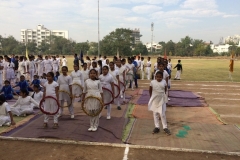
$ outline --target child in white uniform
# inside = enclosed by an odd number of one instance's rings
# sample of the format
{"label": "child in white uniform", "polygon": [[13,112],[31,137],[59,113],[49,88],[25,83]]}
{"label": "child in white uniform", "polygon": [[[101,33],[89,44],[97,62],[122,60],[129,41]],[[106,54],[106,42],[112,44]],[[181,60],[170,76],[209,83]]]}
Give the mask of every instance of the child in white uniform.
{"label": "child in white uniform", "polygon": [[40,104],[38,103],[30,96],[28,96],[29,92],[28,93],[27,89],[21,89],[20,91],[20,95],[18,99],[15,104],[11,106],[11,110],[13,115],[20,116],[25,116],[33,113],[33,107],[31,106],[35,105],[37,106]]}
{"label": "child in white uniform", "polygon": [[[43,96],[43,92],[41,90],[40,85],[35,84],[33,87],[33,91],[34,91],[32,95],[30,96],[38,103],[40,103],[41,99],[42,101]],[[34,108],[39,108],[39,104],[38,106],[34,105],[31,106]]]}
{"label": "child in white uniform", "polygon": [[[120,86],[119,81],[119,70],[117,70],[116,71],[114,62],[110,62],[109,64],[110,68],[109,73],[112,75],[114,82],[115,85]],[[119,97],[120,93],[117,98],[116,96],[114,101],[117,105],[117,109],[120,110],[121,110],[120,101],[120,95]],[[117,94],[119,93],[116,93],[120,91],[116,90],[116,88],[115,88],[114,92],[115,90],[115,95]]]}
{"label": "child in white uniform", "polygon": [[68,107],[68,109],[70,113],[72,120],[74,117],[74,115],[73,104],[71,103],[72,99],[72,79],[71,77],[67,75],[68,69],[67,65],[62,67],[62,72],[63,74],[59,76],[57,82],[59,85],[59,90],[62,91],[68,92],[71,95],[69,96],[68,94],[63,92],[59,92],[59,101],[61,106],[59,114],[61,116],[63,112],[64,103],[66,100]]}
{"label": "child in white uniform", "polygon": [[126,72],[125,59],[120,60],[120,58],[117,62],[117,66],[119,67],[119,81],[124,85],[120,85],[120,95],[122,99],[123,97],[123,101],[125,104],[125,91],[124,93],[125,88],[126,74]]}
{"label": "child in white uniform", "polygon": [[44,65],[44,73],[46,73],[46,74],[52,71],[52,63],[48,58],[48,56],[45,56]]}
{"label": "child in white uniform", "polygon": [[[112,76],[109,72],[109,67],[107,66],[105,66],[102,68],[103,74],[102,73],[99,77],[99,79],[102,85],[102,87],[109,89],[113,94],[113,97],[108,96],[105,96],[104,99],[105,104],[107,103],[105,102],[110,102],[112,98],[114,99],[114,81]],[[107,119],[111,119],[111,104],[109,104],[105,107],[107,107]]]}
{"label": "child in white uniform", "polygon": [[84,63],[83,66],[83,70],[81,71],[83,76],[84,82],[89,78],[89,71],[87,67],[87,63]]}
{"label": "child in white uniform", "polygon": [[[78,65],[74,65],[74,71],[72,71],[70,77],[71,75],[72,80],[72,84],[77,84],[83,87],[84,85],[84,78],[81,71],[80,72],[79,67]],[[78,97],[82,94],[82,90],[76,85],[73,85],[72,87],[73,99],[74,97]],[[74,99],[73,100],[74,102]]]}
{"label": "child in white uniform", "polygon": [[67,60],[64,55],[62,61],[62,66],[67,66]]}
{"label": "child in white uniform", "polygon": [[[89,75],[90,79],[87,79],[85,82],[84,86],[83,97],[82,99],[84,99],[90,96],[94,96],[99,98],[103,100],[103,94],[101,82],[98,80],[96,80],[97,76],[97,72],[95,69],[91,69]],[[99,109],[101,104],[100,103],[97,99],[92,99],[85,102],[86,108],[89,112],[96,113]],[[97,130],[99,123],[99,115],[92,117],[91,115],[90,120],[90,128],[87,130],[90,131],[97,131]]]}
{"label": "child in white uniform", "polygon": [[35,72],[36,72],[35,67],[34,57],[32,56],[30,56],[29,68],[29,72],[28,70],[30,77],[30,82],[32,82],[34,78]]}
{"label": "child in white uniform", "polygon": [[0,95],[0,127],[6,125],[6,126],[15,125],[15,122],[14,122],[10,107],[8,103],[6,101],[4,95]]}
{"label": "child in white uniform", "polygon": [[[46,96],[51,96],[55,98],[56,98],[57,101],[59,100],[58,95],[58,89],[59,91],[58,83],[54,81],[53,82],[54,76],[53,72],[49,72],[48,74],[47,72],[47,80],[48,80],[44,85],[44,91],[43,98],[48,97]],[[58,105],[57,103],[54,99],[45,99],[44,108],[45,111],[50,112],[55,112],[59,106]],[[54,116],[53,114],[54,119],[54,123],[53,128],[56,129],[58,128],[58,115],[57,112]],[[45,114],[44,115],[44,123],[43,128],[47,128],[48,127],[49,115]]]}
{"label": "child in white uniform", "polygon": [[42,76],[44,72],[43,73],[44,67],[44,62],[41,55],[40,55],[36,63],[37,63],[37,67],[38,71],[36,72],[38,72],[38,76],[41,77]]}
{"label": "child in white uniform", "polygon": [[166,113],[165,115],[166,109],[166,104],[167,98],[166,94],[167,90],[167,84],[165,80],[163,78],[163,73],[159,71],[159,72],[156,73],[156,77],[154,81],[153,79],[150,84],[149,90],[150,98],[148,105],[148,107],[149,111],[153,111],[153,115],[155,127],[152,134],[157,133],[160,131],[159,120],[159,113],[160,115],[163,127],[164,132],[168,135],[171,135],[170,131],[168,130],[167,126]]}
{"label": "child in white uniform", "polygon": [[146,66],[146,69],[147,79],[150,80],[151,74],[151,60],[150,62],[151,58],[149,56],[148,59]]}
{"label": "child in white uniform", "polygon": [[14,70],[15,66],[13,62],[11,62],[11,58],[7,58],[6,60],[8,61],[4,63],[6,63],[7,72],[7,76],[6,79],[10,81],[10,83],[14,84],[15,80],[15,74]]}
{"label": "child in white uniform", "polygon": [[135,64],[133,64],[131,59],[128,59],[128,64],[126,65],[127,71],[126,72],[127,76],[126,74],[126,79],[131,86],[128,87],[130,88],[131,87],[133,91],[133,83],[132,85],[133,81],[133,70],[135,66],[133,65]]}
{"label": "child in white uniform", "polygon": [[144,61],[144,57],[141,57],[141,63],[139,64],[141,64],[140,68],[141,72],[141,78],[143,81],[145,76],[144,73],[144,68],[145,66]]}
{"label": "child in white uniform", "polygon": [[59,62],[57,61],[55,56],[53,56],[52,64],[53,68],[53,72],[55,76],[56,74],[56,73],[58,70],[59,65],[58,67]]}
{"label": "child in white uniform", "polygon": [[4,64],[2,62],[3,58],[4,57],[0,56],[0,91],[2,89],[3,85],[3,74]]}

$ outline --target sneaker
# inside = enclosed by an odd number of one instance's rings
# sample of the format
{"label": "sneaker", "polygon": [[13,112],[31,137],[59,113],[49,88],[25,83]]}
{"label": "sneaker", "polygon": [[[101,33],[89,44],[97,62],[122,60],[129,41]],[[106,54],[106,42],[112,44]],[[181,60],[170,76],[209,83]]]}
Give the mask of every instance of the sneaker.
{"label": "sneaker", "polygon": [[119,106],[116,108],[119,110],[121,110],[121,107]]}
{"label": "sneaker", "polygon": [[26,114],[22,114],[23,117],[26,117]]}
{"label": "sneaker", "polygon": [[48,126],[47,122],[46,124],[45,122],[43,125],[43,128],[47,128]]}
{"label": "sneaker", "polygon": [[97,131],[97,127],[93,127],[92,130],[93,132]]}
{"label": "sneaker", "polygon": [[123,98],[123,95],[119,96],[122,98]]}
{"label": "sneaker", "polygon": [[154,128],[153,133],[153,134],[161,132],[160,131],[160,129],[158,128]]}
{"label": "sneaker", "polygon": [[168,98],[168,101],[170,101],[170,98]]}
{"label": "sneaker", "polygon": [[74,119],[75,116],[73,115],[71,115],[71,119]]}
{"label": "sneaker", "polygon": [[92,125],[88,130],[88,131],[92,131],[93,129]]}
{"label": "sneaker", "polygon": [[133,91],[134,91],[133,87],[132,90]]}
{"label": "sneaker", "polygon": [[77,102],[81,102],[81,98],[80,100]]}
{"label": "sneaker", "polygon": [[105,119],[110,120],[111,118],[111,116],[107,116],[107,118]]}
{"label": "sneaker", "polygon": [[164,131],[167,135],[171,135],[171,133],[169,129],[167,128],[163,129]]}
{"label": "sneaker", "polygon": [[57,129],[59,127],[57,123],[54,123],[53,128],[53,129]]}

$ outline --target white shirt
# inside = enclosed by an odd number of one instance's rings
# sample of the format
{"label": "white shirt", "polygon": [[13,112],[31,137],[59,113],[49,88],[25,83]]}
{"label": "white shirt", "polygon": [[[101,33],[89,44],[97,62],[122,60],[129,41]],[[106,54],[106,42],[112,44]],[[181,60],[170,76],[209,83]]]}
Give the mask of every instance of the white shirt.
{"label": "white shirt", "polygon": [[141,64],[140,69],[143,70],[144,66],[144,61],[145,60],[141,61]]}
{"label": "white shirt", "polygon": [[151,61],[147,61],[147,62],[146,66],[149,67],[151,67]]}
{"label": "white shirt", "polygon": [[29,69],[35,69],[35,65],[34,61],[30,61],[29,64]]}
{"label": "white shirt", "polygon": [[[166,80],[166,78],[170,77],[169,76],[168,72],[165,70],[164,69],[163,75],[163,79]],[[154,74],[154,78],[155,80],[156,73],[160,70],[156,70],[156,72]]]}
{"label": "white shirt", "polygon": [[87,68],[86,70],[82,70],[81,72],[83,76],[84,81],[86,81],[89,77],[89,70]]}
{"label": "white shirt", "polygon": [[67,60],[68,59],[64,58],[62,60],[62,66],[67,66]]}
{"label": "white shirt", "polygon": [[6,102],[5,102],[1,105],[0,106],[0,116],[8,116],[8,112],[11,111],[9,104]]}
{"label": "white shirt", "polygon": [[34,92],[32,95],[34,100],[39,103],[40,103],[41,99],[42,101],[43,96],[43,92],[41,91],[37,92],[39,93]]}
{"label": "white shirt", "polygon": [[44,85],[46,91],[46,95],[44,96],[51,96],[56,97],[56,87],[58,87],[58,83],[54,81],[53,81],[50,85],[47,81]]}

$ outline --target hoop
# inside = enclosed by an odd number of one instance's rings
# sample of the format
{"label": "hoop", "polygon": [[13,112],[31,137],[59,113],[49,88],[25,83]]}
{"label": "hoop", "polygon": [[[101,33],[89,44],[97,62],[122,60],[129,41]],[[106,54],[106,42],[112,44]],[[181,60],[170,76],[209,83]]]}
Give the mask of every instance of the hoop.
{"label": "hoop", "polygon": [[107,91],[110,92],[111,96],[112,96],[112,100],[109,102],[104,103],[106,102],[103,102],[105,106],[111,104],[114,100],[114,96],[112,92],[113,91],[111,91],[108,89],[104,87],[102,87],[102,89]]}
{"label": "hoop", "polygon": [[[122,92],[124,93],[126,89],[125,84],[123,82],[119,81],[120,83],[120,85],[122,85],[124,89]],[[120,87],[119,85],[120,89],[122,88]]]}
{"label": "hoop", "polygon": [[[114,94],[115,97],[113,98],[117,98],[119,96],[120,92],[120,87],[116,84],[114,84],[114,88],[115,87],[117,87],[118,91],[116,96],[114,92]],[[116,88],[114,90],[115,93],[116,91],[115,90]]]}
{"label": "hoop", "polygon": [[82,92],[79,96],[75,96],[72,98],[80,98],[82,96],[83,92],[83,88],[80,84],[74,83],[75,84],[71,84],[73,85],[71,86],[76,85],[82,90]]}
{"label": "hoop", "polygon": [[[100,98],[95,96],[87,96],[89,97],[85,97],[85,98],[82,102],[82,106],[81,104],[82,109],[86,115],[93,117],[98,116],[101,112],[103,110],[104,104]],[[90,98],[94,98],[97,99],[100,103],[101,107],[100,105],[100,108],[98,112],[94,114],[94,113],[91,114],[87,112],[84,106],[85,101]]]}
{"label": "hoop", "polygon": [[[64,108],[66,107],[70,107],[72,104],[72,97],[70,93],[64,90],[60,90],[57,92],[62,92],[68,94],[70,98],[70,104],[66,106],[63,106]],[[61,106],[61,107],[62,107],[62,106]]]}
{"label": "hoop", "polygon": [[[47,96],[41,100],[39,104],[39,107],[42,113],[49,115],[54,115],[58,113],[60,106],[60,105],[57,99],[51,96]],[[45,100],[45,99],[49,99],[47,98],[51,99],[50,98],[55,100],[58,106],[57,110],[55,111],[57,112],[51,113],[46,111],[41,107],[43,103]]]}

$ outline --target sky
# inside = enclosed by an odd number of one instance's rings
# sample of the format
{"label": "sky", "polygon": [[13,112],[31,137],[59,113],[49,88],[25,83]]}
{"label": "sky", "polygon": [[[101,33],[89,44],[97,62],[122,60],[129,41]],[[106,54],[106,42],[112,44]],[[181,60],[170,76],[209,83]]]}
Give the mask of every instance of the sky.
{"label": "sky", "polygon": [[[139,28],[142,35],[141,40],[144,44],[151,41],[151,23],[154,22],[153,40],[156,42],[173,40],[171,41],[178,42],[182,38],[189,36],[194,39],[201,39],[207,42],[212,41],[217,44],[221,37],[232,36],[240,33],[240,0],[99,0],[100,20],[100,40],[117,28],[128,28],[132,29]],[[98,0],[16,0],[0,0],[0,33],[3,37],[11,35],[20,41],[20,29],[36,29],[38,24],[42,24],[47,28],[51,30],[69,30],[69,37],[78,42],[93,41],[98,41]]]}

